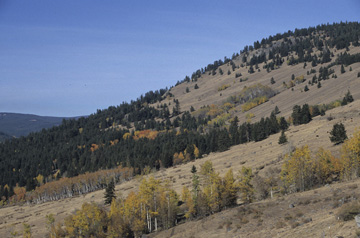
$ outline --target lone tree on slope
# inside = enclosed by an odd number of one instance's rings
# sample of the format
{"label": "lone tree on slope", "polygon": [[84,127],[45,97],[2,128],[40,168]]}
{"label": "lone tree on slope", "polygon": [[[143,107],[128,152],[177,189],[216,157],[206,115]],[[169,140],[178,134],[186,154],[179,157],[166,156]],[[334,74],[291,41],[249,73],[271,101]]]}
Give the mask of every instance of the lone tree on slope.
{"label": "lone tree on slope", "polygon": [[342,123],[338,123],[334,125],[332,131],[330,133],[331,136],[330,137],[331,143],[332,141],[335,145],[338,144],[343,143],[347,138],[346,131],[344,125]]}

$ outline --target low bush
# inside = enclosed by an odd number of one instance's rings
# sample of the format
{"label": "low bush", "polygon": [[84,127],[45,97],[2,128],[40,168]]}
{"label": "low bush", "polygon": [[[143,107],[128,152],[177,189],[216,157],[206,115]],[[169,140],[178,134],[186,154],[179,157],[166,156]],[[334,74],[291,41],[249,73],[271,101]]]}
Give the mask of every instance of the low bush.
{"label": "low bush", "polygon": [[348,221],[354,219],[355,216],[359,214],[360,214],[360,204],[358,201],[354,201],[352,202],[351,202],[342,206],[339,210],[337,214],[337,216],[340,220],[344,221]]}

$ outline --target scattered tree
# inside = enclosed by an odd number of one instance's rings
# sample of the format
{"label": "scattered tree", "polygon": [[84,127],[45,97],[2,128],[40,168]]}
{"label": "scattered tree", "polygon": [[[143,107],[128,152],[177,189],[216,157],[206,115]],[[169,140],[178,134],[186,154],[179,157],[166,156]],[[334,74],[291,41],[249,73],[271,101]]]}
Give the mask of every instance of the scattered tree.
{"label": "scattered tree", "polygon": [[338,123],[334,125],[332,131],[330,133],[331,136],[330,137],[331,142],[333,142],[335,144],[339,144],[344,142],[347,138],[347,136],[345,128],[343,124],[342,123]]}
{"label": "scattered tree", "polygon": [[287,138],[285,134],[284,130],[282,130],[281,135],[279,138],[279,139],[278,143],[281,144],[283,144],[287,142]]}
{"label": "scattered tree", "polygon": [[273,77],[272,77],[270,81],[272,83],[270,84],[275,84],[276,83]]}

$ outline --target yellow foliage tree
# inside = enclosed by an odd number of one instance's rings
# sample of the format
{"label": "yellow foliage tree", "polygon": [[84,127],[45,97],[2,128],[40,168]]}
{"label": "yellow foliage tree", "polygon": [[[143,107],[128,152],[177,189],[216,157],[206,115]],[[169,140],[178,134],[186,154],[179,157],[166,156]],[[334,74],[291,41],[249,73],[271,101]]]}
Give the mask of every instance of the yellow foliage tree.
{"label": "yellow foliage tree", "polygon": [[333,176],[335,177],[339,175],[342,169],[342,166],[341,161],[333,156],[332,155],[330,151],[327,151],[322,148],[319,148],[318,152],[316,153],[315,162],[315,172],[317,179],[318,182],[322,184],[329,183],[334,179]]}
{"label": "yellow foliage tree", "polygon": [[206,161],[205,163],[201,165],[200,173],[202,176],[203,192],[202,192],[204,200],[202,204],[204,207],[200,209],[206,212],[204,213],[212,212],[216,212],[220,210],[221,208],[221,179],[218,173],[215,173],[213,166],[211,161]]}
{"label": "yellow foliage tree", "polygon": [[128,132],[123,135],[123,139],[125,140],[131,137],[131,134]]}
{"label": "yellow foliage tree", "polygon": [[193,145],[194,147],[194,155],[196,159],[200,157],[200,152],[198,148],[197,148],[195,144]]}
{"label": "yellow foliage tree", "polygon": [[251,183],[252,177],[253,179],[252,169],[247,167],[243,166],[238,176],[239,180],[238,185],[240,193],[241,194],[240,197],[244,203],[250,203],[253,201],[254,197],[254,189],[252,184]]}
{"label": "yellow foliage tree", "polygon": [[169,181],[167,181],[164,186],[160,186],[158,195],[157,195],[159,202],[159,218],[162,225],[164,229],[168,229],[176,224],[176,217],[178,210],[178,201],[179,201],[177,193],[172,189],[171,188]]}
{"label": "yellow foliage tree", "polygon": [[223,186],[222,191],[222,196],[221,194],[222,200],[222,207],[227,207],[235,205],[236,203],[237,196],[238,186],[234,178],[233,172],[232,169],[229,169],[225,175],[223,179],[222,186]]}
{"label": "yellow foliage tree", "polygon": [[196,213],[195,204],[192,196],[189,189],[185,186],[183,186],[182,193],[182,200],[185,204],[186,208],[185,217],[188,219],[195,217]]}
{"label": "yellow foliage tree", "polygon": [[75,214],[65,219],[66,233],[67,231],[68,236],[73,237],[106,237],[103,228],[107,226],[107,216],[106,212],[103,208],[98,205],[94,203],[84,203],[81,209],[75,212]]}
{"label": "yellow foliage tree", "polygon": [[37,181],[40,186],[43,185],[44,180],[44,176],[40,174],[36,177],[36,179]]}
{"label": "yellow foliage tree", "polygon": [[141,198],[145,205],[146,213],[146,217],[148,229],[149,232],[152,232],[153,223],[152,220],[154,217],[154,231],[158,230],[157,229],[157,225],[158,211],[159,203],[157,200],[157,195],[159,188],[160,180],[155,179],[152,175],[148,180],[145,178],[142,180],[139,189],[139,191]]}
{"label": "yellow foliage tree", "polygon": [[284,182],[285,188],[286,189],[290,188],[290,185],[294,187],[295,191],[303,191],[308,188],[312,187],[314,179],[315,164],[311,157],[310,151],[307,145],[300,148],[298,147],[292,155],[286,155],[284,163],[282,167],[281,178]]}
{"label": "yellow foliage tree", "polygon": [[359,177],[360,171],[360,130],[358,130],[354,133],[353,137],[345,141],[343,145],[341,150],[342,164],[343,166],[341,175],[344,180],[350,180]]}

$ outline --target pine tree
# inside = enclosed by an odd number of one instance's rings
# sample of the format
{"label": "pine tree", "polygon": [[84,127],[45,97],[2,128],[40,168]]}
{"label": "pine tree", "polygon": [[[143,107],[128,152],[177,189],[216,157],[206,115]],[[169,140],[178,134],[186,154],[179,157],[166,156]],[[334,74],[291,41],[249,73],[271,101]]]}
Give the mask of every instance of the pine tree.
{"label": "pine tree", "polygon": [[231,122],[231,124],[229,128],[229,132],[231,136],[231,143],[232,145],[236,145],[240,143],[240,141],[238,129],[238,123],[239,121],[237,116],[235,116],[235,117]]}
{"label": "pine tree", "polygon": [[341,74],[345,73],[346,72],[343,64],[341,66]]}
{"label": "pine tree", "polygon": [[350,92],[349,90],[343,99],[341,104],[343,105],[347,105],[349,103],[353,102],[354,100]]}
{"label": "pine tree", "polygon": [[270,81],[272,83],[270,84],[275,84],[276,83],[273,77],[272,77]]}
{"label": "pine tree", "polygon": [[280,144],[283,144],[287,142],[287,138],[285,134],[284,129],[281,133],[281,137],[280,135],[278,143]]}
{"label": "pine tree", "polygon": [[193,165],[191,171],[192,174],[195,174],[197,171],[196,167],[197,166]]}
{"label": "pine tree", "polygon": [[288,124],[284,117],[281,117],[280,120],[280,129],[284,131],[287,130],[289,125]]}
{"label": "pine tree", "polygon": [[111,203],[114,197],[115,198],[116,198],[115,193],[115,185],[113,179],[107,186],[105,190],[105,194],[104,196],[105,200],[105,204],[111,204]]}
{"label": "pine tree", "polygon": [[279,114],[280,112],[279,108],[278,107],[277,105],[274,110],[275,115]]}
{"label": "pine tree", "polygon": [[293,112],[291,116],[292,116],[294,126],[295,125],[300,125],[301,123],[301,115],[302,115],[301,111],[301,107],[297,105],[296,104],[293,108]]}
{"label": "pine tree", "polygon": [[335,144],[339,144],[344,142],[347,138],[347,136],[345,128],[343,124],[342,123],[338,123],[334,125],[332,131],[330,133],[331,136],[330,137],[331,142],[333,142]]}
{"label": "pine tree", "polygon": [[301,110],[301,124],[305,124],[309,123],[312,119],[311,117],[309,105],[308,104],[304,104]]}

